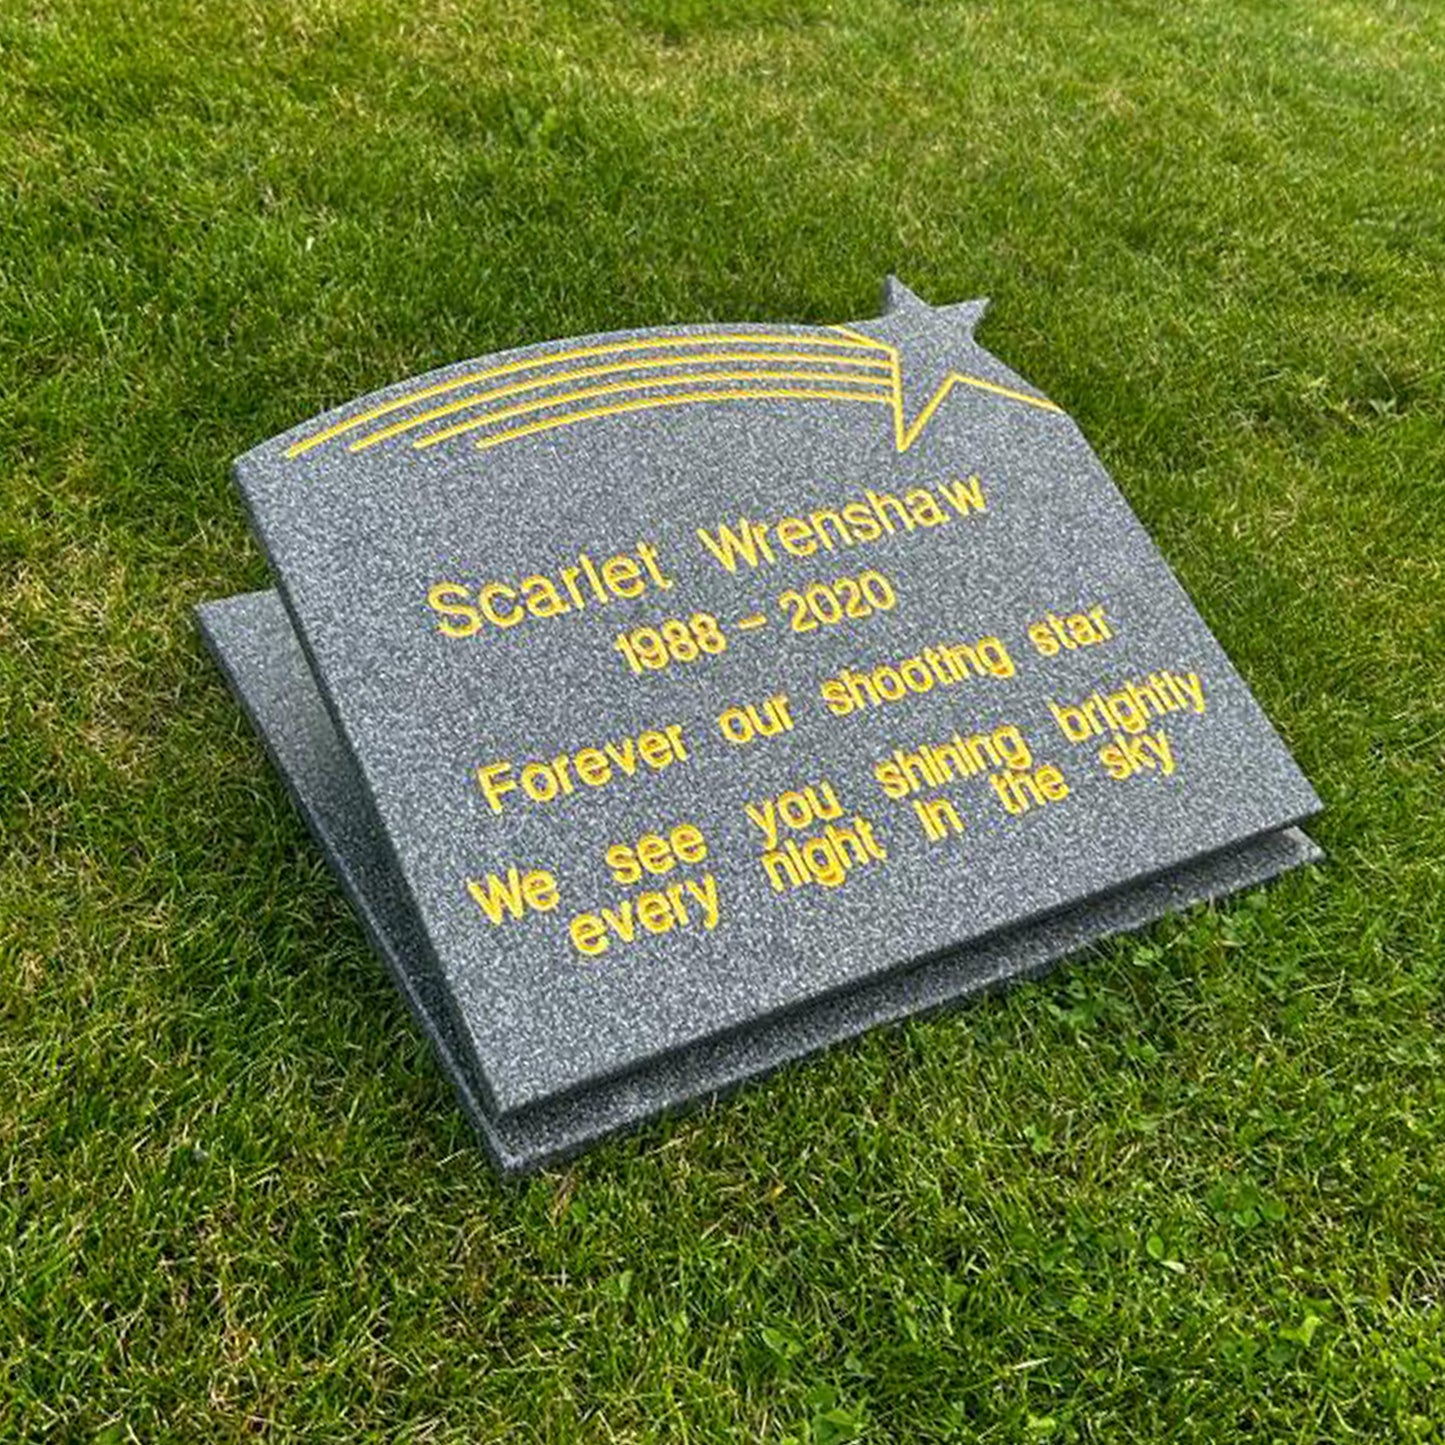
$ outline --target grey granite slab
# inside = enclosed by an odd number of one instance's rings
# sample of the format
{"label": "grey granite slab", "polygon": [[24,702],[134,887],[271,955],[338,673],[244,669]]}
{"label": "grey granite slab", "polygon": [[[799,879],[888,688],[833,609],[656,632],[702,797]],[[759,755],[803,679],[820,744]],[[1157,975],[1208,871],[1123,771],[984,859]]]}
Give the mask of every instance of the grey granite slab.
{"label": "grey granite slab", "polygon": [[428,980],[438,1029],[489,1112],[519,1116],[951,950],[1301,822],[1319,802],[1073,422],[973,339],[982,302],[933,309],[894,284],[884,317],[843,327],[723,325],[592,336],[460,363],[362,399],[262,445],[238,461],[236,475],[293,624],[394,867],[388,887],[417,923],[413,977]]}
{"label": "grey granite slab", "polygon": [[518,1173],[560,1160],[608,1134],[666,1111],[697,1103],[815,1050],[857,1035],[870,1027],[963,1000],[1011,979],[1039,974],[1061,958],[1109,935],[1140,926],[1172,911],[1258,883],[1320,855],[1314,844],[1296,828],[1271,833],[972,945],[916,963],[747,1029],[734,1031],[534,1108],[498,1117],[457,1042],[457,1026],[415,913],[410,906],[362,779],[334,727],[284,609],[275,593],[259,591],[199,607],[200,628],[400,991],[432,1045],[470,1120],[503,1173]]}

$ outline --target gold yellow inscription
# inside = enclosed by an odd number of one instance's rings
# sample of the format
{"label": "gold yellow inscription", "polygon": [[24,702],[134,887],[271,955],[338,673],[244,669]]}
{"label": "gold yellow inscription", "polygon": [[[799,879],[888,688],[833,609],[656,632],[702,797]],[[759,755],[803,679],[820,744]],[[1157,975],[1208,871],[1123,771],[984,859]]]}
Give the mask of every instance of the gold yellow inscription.
{"label": "gold yellow inscription", "polygon": [[895,748],[890,755],[874,764],[873,775],[889,799],[900,800],[945,785],[959,779],[970,779],[995,770],[1025,771],[1033,766],[1033,753],[1017,725],[1005,724],[990,731],[965,735],[956,731],[947,740],[931,743],[918,743],[911,749]]}
{"label": "gold yellow inscription", "polygon": [[[644,938],[698,926],[709,933],[717,926],[721,913],[721,900],[715,876],[708,871],[697,878],[688,877],[574,916],[569,923],[569,936],[574,948],[585,957],[597,958],[614,946],[631,944]],[[704,834],[697,825],[683,821],[664,833],[645,833],[634,842],[617,842],[605,848],[604,857],[614,882],[626,886],[667,876],[677,869],[694,867],[706,861],[709,849]]]}
{"label": "gold yellow inscription", "polygon": [[632,885],[642,881],[645,875],[665,876],[679,866],[693,866],[705,860],[708,852],[704,835],[695,824],[683,823],[676,826],[666,835],[651,833],[642,835],[636,843],[617,843],[606,849],[605,860],[615,882],[624,885]]}
{"label": "gold yellow inscription", "polygon": [[761,833],[761,865],[774,891],[782,893],[813,885],[829,889],[843,886],[855,870],[887,859],[887,851],[876,835],[872,821],[856,814],[848,825],[839,825],[844,810],[834,785],[825,780],[744,805],[745,815]]}
{"label": "gold yellow inscription", "polygon": [[699,879],[689,878],[663,889],[646,891],[635,898],[624,898],[613,905],[576,915],[569,924],[569,935],[575,949],[587,957],[598,957],[615,944],[626,945],[639,941],[645,935],[660,935],[698,925],[710,933],[717,925],[722,911],[716,877],[708,872]]}
{"label": "gold yellow inscription", "polygon": [[676,583],[663,570],[656,548],[649,542],[639,541],[632,552],[620,552],[597,562],[585,551],[578,554],[575,565],[562,566],[554,571],[471,583],[443,580],[429,587],[426,604],[438,616],[437,631],[445,637],[464,640],[488,629],[506,630],[531,620],[544,620],[643,596],[649,589],[670,590]]}
{"label": "gold yellow inscription", "polygon": [[1061,770],[1056,765],[1046,764],[1035,770],[991,774],[989,783],[1005,811],[1014,816],[1022,815],[1034,809],[1061,802],[1069,796],[1070,789]]}
{"label": "gold yellow inscription", "polygon": [[784,561],[876,542],[892,535],[939,527],[986,510],[984,489],[978,476],[938,483],[937,488],[917,487],[899,495],[868,490],[836,507],[819,509],[802,516],[786,516],[770,522],[740,515],[736,525],[722,524],[711,529],[698,527],[695,533],[709,555],[729,573]]}
{"label": "gold yellow inscription", "polygon": [[719,731],[724,740],[735,746],[745,745],[757,739],[776,737],[793,730],[795,726],[787,694],[781,693],[772,696],[762,703],[733,704],[727,707],[719,715],[717,721]]}
{"label": "gold yellow inscription", "polygon": [[1127,734],[1139,734],[1146,730],[1152,720],[1178,712],[1204,714],[1206,710],[1204,685],[1197,674],[1160,670],[1145,678],[1127,681],[1118,689],[1107,692],[1098,689],[1077,703],[1060,703],[1050,700],[1049,707],[1057,725],[1069,742],[1080,743],[1111,731]]}
{"label": "gold yellow inscription", "polygon": [[865,619],[879,612],[894,610],[897,602],[896,592],[890,580],[879,571],[870,570],[853,577],[840,577],[831,582],[816,582],[802,589],[784,591],[778,598],[779,605],[788,616],[792,631],[801,633],[839,624],[849,619]]}
{"label": "gold yellow inscription", "polygon": [[560,754],[549,760],[531,760],[518,767],[510,760],[498,760],[478,767],[474,775],[492,813],[501,814],[510,795],[519,795],[540,806],[574,794],[580,784],[595,790],[636,776],[644,770],[658,772],[690,758],[681,725],[675,724]]}
{"label": "gold yellow inscription", "polygon": [[1028,627],[1028,637],[1040,656],[1051,657],[1063,651],[1071,651],[1082,647],[1095,646],[1113,639],[1114,633],[1108,622],[1104,605],[1096,605],[1083,612],[1060,615],[1051,611]]}
{"label": "gold yellow inscription", "polygon": [[992,634],[973,643],[939,643],[924,649],[921,653],[895,662],[879,664],[866,672],[847,667],[821,683],[818,690],[830,713],[841,718],[870,707],[880,707],[932,691],[936,687],[952,687],[979,675],[1003,679],[1014,677],[1016,668],[1005,642]]}
{"label": "gold yellow inscription", "polygon": [[686,620],[671,617],[653,626],[638,626],[617,635],[613,649],[618,651],[634,675],[665,669],[673,663],[688,664],[706,656],[716,656],[727,650],[727,640],[716,617],[708,613],[696,613]]}
{"label": "gold yellow inscription", "polygon": [[549,913],[557,907],[560,898],[556,876],[547,869],[533,869],[523,872],[511,865],[502,877],[490,872],[484,879],[469,878],[466,885],[469,894],[490,922],[495,926],[522,919],[530,912]]}
{"label": "gold yellow inscription", "polygon": [[1119,781],[1157,771],[1163,776],[1170,776],[1175,772],[1176,762],[1166,729],[1160,728],[1151,733],[1137,736],[1115,735],[1114,741],[1099,750],[1098,757],[1112,778]]}
{"label": "gold yellow inscription", "polygon": [[1096,755],[1110,777],[1119,782],[1147,775],[1172,776],[1178,767],[1172,739],[1163,727],[1150,728],[1153,723],[1177,713],[1185,717],[1204,715],[1208,706],[1203,682],[1197,673],[1160,670],[1143,678],[1128,680],[1112,691],[1097,690],[1075,703],[1049,703],[1056,724],[1069,742],[1080,743],[1109,736]]}
{"label": "gold yellow inscription", "polygon": [[925,838],[932,844],[964,833],[964,823],[957,809],[948,798],[914,799],[912,806],[915,815],[923,830]]}

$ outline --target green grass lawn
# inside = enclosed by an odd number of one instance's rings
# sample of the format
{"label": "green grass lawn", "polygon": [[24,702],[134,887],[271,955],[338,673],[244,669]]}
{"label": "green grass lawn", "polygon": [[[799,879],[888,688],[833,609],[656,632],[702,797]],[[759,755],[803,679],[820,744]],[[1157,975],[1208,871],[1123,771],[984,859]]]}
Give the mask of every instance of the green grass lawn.
{"label": "green grass lawn", "polygon": [[[1445,6],[1420,3],[1050,4],[439,4],[12,2],[0,12],[0,1440],[1445,1441]],[[192,628],[191,605],[268,580],[226,472],[230,457],[330,405],[443,362],[549,337],[692,320],[837,321],[868,314],[888,269],[935,303],[991,295],[983,342],[1074,413],[1326,800],[1327,864],[1221,908],[1194,911],[998,999],[870,1037],[519,1185],[500,1185]]]}

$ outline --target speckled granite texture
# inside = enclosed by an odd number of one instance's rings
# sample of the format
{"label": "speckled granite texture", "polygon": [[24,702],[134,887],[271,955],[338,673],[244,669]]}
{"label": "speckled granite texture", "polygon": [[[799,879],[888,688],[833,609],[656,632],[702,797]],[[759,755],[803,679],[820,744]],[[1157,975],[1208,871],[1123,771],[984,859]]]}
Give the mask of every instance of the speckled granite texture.
{"label": "speckled granite texture", "polygon": [[423,935],[396,877],[391,855],[353,764],[337,736],[281,603],[273,591],[236,596],[197,609],[202,632],[394,980],[433,1046],[475,1128],[503,1173],[518,1173],[558,1161],[621,1128],[705,1100],[789,1061],[878,1025],[954,1003],[1020,977],[1038,975],[1071,952],[1200,901],[1217,898],[1320,857],[1318,848],[1298,829],[1283,829],[981,942],[882,976],[750,1029],[728,1034],[537,1108],[500,1119],[486,1107],[484,1086],[465,1071],[446,994],[439,988]]}
{"label": "speckled granite texture", "polygon": [[[972,340],[982,303],[932,309],[893,285],[884,317],[839,328],[718,326],[581,338],[463,363],[369,396],[261,446],[237,462],[237,477],[279,591],[204,609],[202,626],[501,1164],[519,1168],[867,1026],[1037,968],[1087,940],[1278,872],[1312,854],[1294,828],[1319,802],[1071,420]],[[685,826],[680,848],[656,876],[614,849]],[[487,878],[514,890],[531,874],[538,904],[515,917]]]}

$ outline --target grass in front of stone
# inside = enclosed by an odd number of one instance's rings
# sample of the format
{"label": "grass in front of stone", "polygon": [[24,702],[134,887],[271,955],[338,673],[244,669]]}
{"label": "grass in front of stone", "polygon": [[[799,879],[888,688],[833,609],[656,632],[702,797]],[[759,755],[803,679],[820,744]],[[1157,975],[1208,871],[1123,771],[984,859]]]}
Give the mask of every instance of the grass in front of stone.
{"label": "grass in front of stone", "polygon": [[[112,1440],[1438,1440],[1445,1411],[1445,1147],[1441,983],[1445,885],[1444,199],[1445,15],[1430,5],[999,6],[707,5],[113,5],[10,7],[0,22],[0,1222],[0,1437]],[[267,582],[226,473],[229,457],[328,405],[443,362],[547,337],[689,320],[838,320],[866,314],[890,268],[934,302],[993,296],[981,339],[1075,414],[1326,799],[1327,866],[1216,910],[1199,910],[997,1000],[871,1037],[519,1186],[499,1185],[191,628],[193,603]]]}

